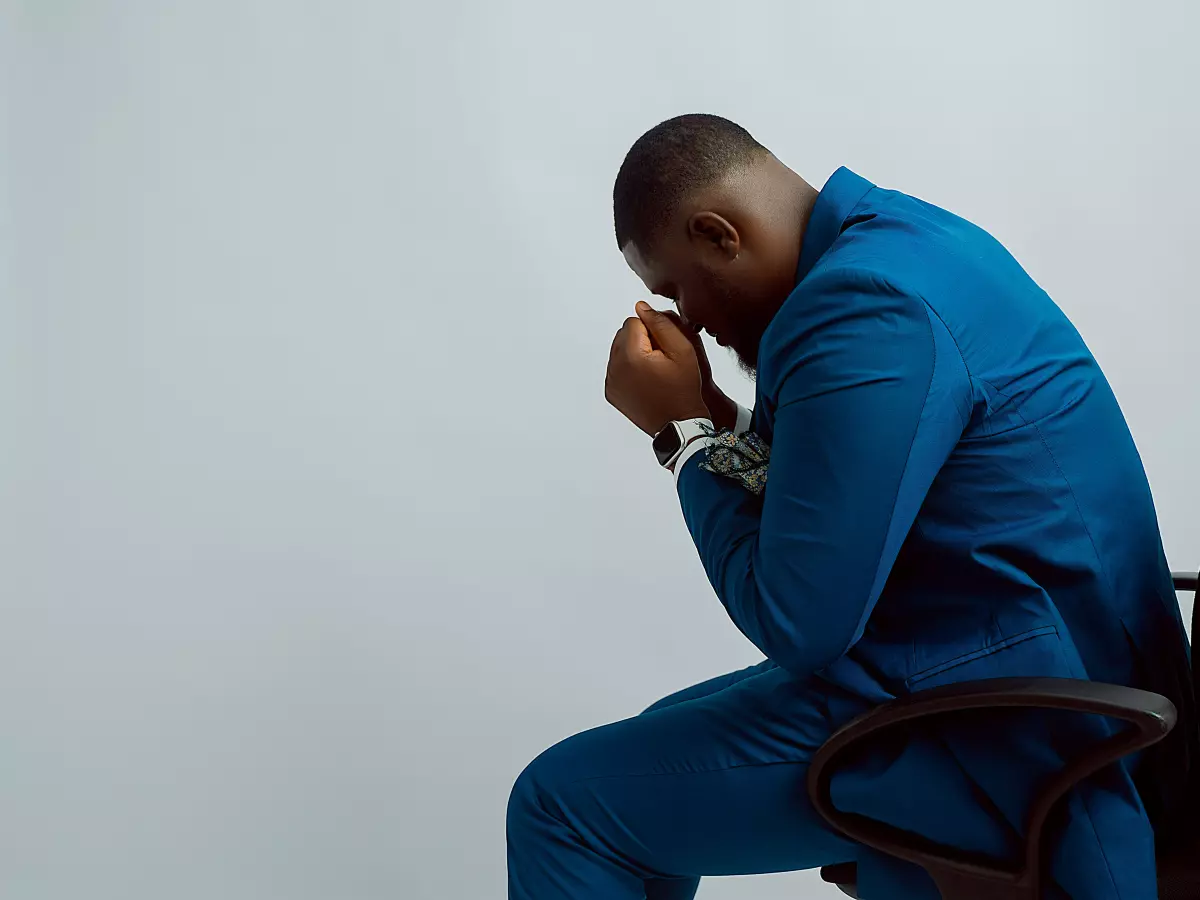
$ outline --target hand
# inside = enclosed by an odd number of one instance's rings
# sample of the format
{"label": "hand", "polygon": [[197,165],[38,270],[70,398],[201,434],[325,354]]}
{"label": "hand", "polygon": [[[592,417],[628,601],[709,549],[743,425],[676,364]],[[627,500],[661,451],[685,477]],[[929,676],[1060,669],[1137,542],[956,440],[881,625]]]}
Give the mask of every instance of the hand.
{"label": "hand", "polygon": [[672,320],[643,302],[636,305],[637,316],[628,318],[613,340],[605,381],[605,399],[648,435],[657,434],[669,421],[710,416],[702,395],[703,385],[698,357],[690,339]]}
{"label": "hand", "polygon": [[737,403],[729,397],[714,383],[711,368],[702,339],[698,331],[686,328],[678,314],[673,311],[666,311],[662,314],[671,319],[688,338],[696,354],[702,380],[702,398],[711,415],[711,419],[718,431],[725,428],[732,430],[736,427],[737,415]]}

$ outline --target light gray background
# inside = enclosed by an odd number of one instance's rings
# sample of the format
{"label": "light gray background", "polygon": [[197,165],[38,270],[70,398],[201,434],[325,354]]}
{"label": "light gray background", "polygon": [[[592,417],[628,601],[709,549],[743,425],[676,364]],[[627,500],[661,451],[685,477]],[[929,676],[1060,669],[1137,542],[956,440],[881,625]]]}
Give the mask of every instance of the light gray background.
{"label": "light gray background", "polygon": [[[382,2],[2,0],[0,223],[0,453],[0,895],[9,900],[301,900],[504,897],[503,809],[513,777],[541,748],[574,731],[635,712],[663,693],[756,660],[707,587],[667,479],[653,466],[645,439],[603,403],[602,378],[610,337],[641,294],[611,237],[610,189],[624,150],[648,126],[679,111],[715,111],[737,119],[818,186],[839,164],[967,215],[1000,236],[1074,319],[1114,382],[1149,470],[1172,565],[1200,565],[1196,346],[1200,324],[1196,288],[1198,5],[1185,2],[890,3]],[[709,881],[705,898],[831,897],[809,874]],[[747,401],[753,391],[723,356],[715,366],[732,393]]]}

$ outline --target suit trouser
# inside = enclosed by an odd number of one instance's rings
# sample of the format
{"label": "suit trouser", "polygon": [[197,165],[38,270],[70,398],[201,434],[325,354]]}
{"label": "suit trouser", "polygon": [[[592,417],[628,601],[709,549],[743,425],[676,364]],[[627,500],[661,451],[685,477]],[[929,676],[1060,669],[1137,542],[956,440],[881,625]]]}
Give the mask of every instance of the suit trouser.
{"label": "suit trouser", "polygon": [[[865,850],[831,831],[808,802],[805,781],[811,757],[833,730],[816,683],[797,680],[770,661],[690,687],[655,704],[640,716],[578,734],[545,751],[519,776],[510,799],[507,819],[509,890],[511,900],[614,900],[645,897],[649,900],[687,900],[695,895],[702,875],[729,875],[791,871],[858,859]],[[938,897],[927,877],[920,872],[896,872],[887,893],[898,900]],[[897,892],[898,880],[911,882],[909,890]]]}
{"label": "suit trouser", "polygon": [[[701,876],[791,871],[853,860],[858,863],[860,896],[904,900],[937,900],[937,891],[923,870],[844,839],[826,826],[807,800],[806,779],[811,756],[847,717],[845,702],[831,715],[828,686],[816,679],[800,680],[768,661],[688,688],[653,705],[643,715],[574,735],[543,753],[520,774],[510,796],[507,821],[510,900],[687,900],[695,895]],[[983,737],[999,760],[1012,759],[1010,789],[995,785],[985,794],[963,764],[962,732],[933,737],[909,733],[901,750],[882,752],[849,775],[834,778],[833,794],[836,805],[907,827],[935,841],[996,856],[1013,856],[1031,793],[1020,782],[1036,783],[1062,766],[1062,756],[1048,749],[1043,760],[1025,754],[1026,744],[1016,726]],[[1072,840],[1061,842],[1052,859],[1054,877],[1076,900],[1154,898],[1152,837],[1125,773],[1111,770],[1069,798]],[[1066,896],[1053,884],[1046,900]],[[982,739],[976,734],[969,742],[977,755]]]}

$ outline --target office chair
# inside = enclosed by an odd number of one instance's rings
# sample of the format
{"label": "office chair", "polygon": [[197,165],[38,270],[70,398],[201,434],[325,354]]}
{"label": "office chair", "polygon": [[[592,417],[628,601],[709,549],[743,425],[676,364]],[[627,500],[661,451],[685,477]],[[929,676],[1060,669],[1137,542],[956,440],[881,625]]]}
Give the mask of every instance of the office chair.
{"label": "office chair", "polygon": [[[1041,900],[1045,869],[1041,843],[1042,829],[1056,802],[1073,786],[1110,763],[1162,740],[1176,724],[1176,709],[1168,699],[1158,694],[1123,686],[1066,678],[1001,678],[953,684],[914,693],[883,704],[845,725],[831,736],[813,758],[808,777],[809,794],[814,807],[837,832],[886,854],[921,865],[931,876],[944,900]],[[1127,721],[1131,726],[1079,757],[1041,788],[1030,809],[1022,857],[1013,865],[930,842],[912,833],[857,815],[837,810],[832,804],[830,786],[834,771],[852,749],[861,749],[874,735],[898,725],[968,710],[1025,707],[1100,714]],[[1194,839],[1178,842],[1172,851],[1160,851],[1157,863],[1159,900],[1200,900],[1200,822]],[[821,877],[852,897],[858,897],[856,864],[851,862],[821,868]],[[1172,573],[1176,591],[1196,592],[1200,576],[1192,573]],[[1200,603],[1194,603],[1191,619],[1195,636]],[[1184,722],[1182,727],[1196,728],[1200,723]]]}

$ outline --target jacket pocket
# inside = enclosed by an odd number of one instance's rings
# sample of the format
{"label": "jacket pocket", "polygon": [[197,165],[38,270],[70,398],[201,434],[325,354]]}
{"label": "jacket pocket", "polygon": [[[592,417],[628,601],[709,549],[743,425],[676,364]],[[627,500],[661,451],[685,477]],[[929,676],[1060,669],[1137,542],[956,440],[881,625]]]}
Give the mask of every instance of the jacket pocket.
{"label": "jacket pocket", "polygon": [[1045,625],[1012,636],[985,647],[942,662],[910,676],[904,682],[909,690],[933,688],[940,685],[981,679],[1018,676],[1031,677],[1071,677],[1070,668],[1062,651],[1058,631],[1055,625]]}

